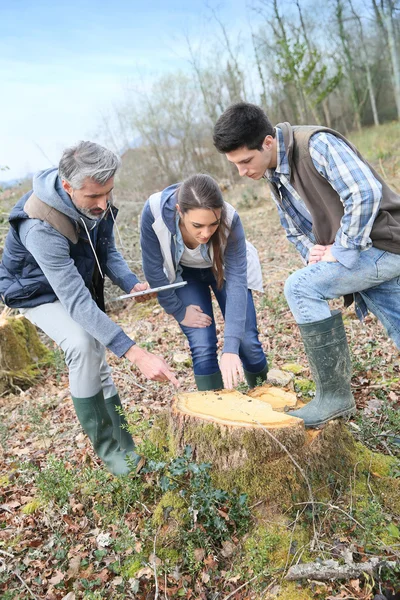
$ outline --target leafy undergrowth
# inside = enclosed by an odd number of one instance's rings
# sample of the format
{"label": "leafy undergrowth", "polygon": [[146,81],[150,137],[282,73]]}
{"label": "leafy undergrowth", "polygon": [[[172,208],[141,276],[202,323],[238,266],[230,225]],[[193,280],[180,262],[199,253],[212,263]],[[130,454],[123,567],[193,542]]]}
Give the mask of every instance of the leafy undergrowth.
{"label": "leafy undergrowth", "polygon": [[[279,598],[285,600],[352,598],[371,600],[379,593],[390,599],[400,587],[400,571],[382,568],[375,579],[363,577],[346,582],[285,582],[284,576],[291,564],[333,558],[343,562],[350,552],[357,563],[374,556],[396,560],[400,552],[400,364],[398,351],[372,316],[360,325],[351,308],[343,312],[353,361],[353,389],[358,408],[357,416],[347,426],[359,444],[356,465],[348,481],[332,484],[331,496],[313,507],[309,504],[294,505],[282,515],[261,501],[253,502],[235,490],[221,490],[213,484],[208,465],[193,462],[189,447],[182,457],[172,457],[162,444],[151,441],[148,429],[156,415],[169,408],[174,392],[171,386],[144,381],[127,363],[110,356],[114,379],[131,420],[135,438],[148,460],[142,474],[115,480],[98,462],[76,419],[69,394],[67,376],[60,351],[54,349],[53,363],[44,373],[40,385],[0,399],[0,597],[5,599],[46,598],[53,600],[147,598],[228,599]],[[257,246],[264,271],[265,295],[255,295],[260,337],[272,368],[296,363],[294,389],[305,402],[315,394],[299,334],[284,298],[282,289],[287,275],[301,266],[295,251],[288,246],[271,202],[266,197],[265,185],[250,183],[228,191],[227,199],[239,209],[249,239]],[[172,364],[184,390],[195,389],[187,345],[176,323],[153,301],[142,305],[110,304],[111,316],[144,347],[163,356]],[[382,152],[377,159],[395,177],[392,146],[389,166]],[[122,228],[123,241],[135,246],[131,227]],[[220,341],[224,325],[216,309]],[[339,299],[333,306],[342,307]]]}

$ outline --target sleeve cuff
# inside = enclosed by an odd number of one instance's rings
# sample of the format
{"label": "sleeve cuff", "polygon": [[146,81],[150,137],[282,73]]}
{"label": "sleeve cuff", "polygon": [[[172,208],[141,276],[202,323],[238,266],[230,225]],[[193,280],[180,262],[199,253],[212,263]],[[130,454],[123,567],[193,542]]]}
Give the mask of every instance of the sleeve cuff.
{"label": "sleeve cuff", "polygon": [[125,293],[129,293],[136,284],[139,283],[139,279],[132,273],[129,274],[129,275],[124,278],[122,288]]}
{"label": "sleeve cuff", "polygon": [[121,330],[106,347],[113,352],[117,356],[120,358],[136,343]]}
{"label": "sleeve cuff", "polygon": [[224,341],[223,352],[224,353],[230,353],[237,354],[239,353],[240,339],[235,337],[225,337]]}
{"label": "sleeve cuff", "polygon": [[174,317],[177,321],[179,324],[185,318],[186,310],[186,306],[182,306],[182,308],[172,315],[174,316]]}
{"label": "sleeve cuff", "polygon": [[330,250],[332,254],[340,264],[349,269],[353,268],[356,264],[359,258],[360,250],[344,248],[343,246],[338,245],[335,243]]}

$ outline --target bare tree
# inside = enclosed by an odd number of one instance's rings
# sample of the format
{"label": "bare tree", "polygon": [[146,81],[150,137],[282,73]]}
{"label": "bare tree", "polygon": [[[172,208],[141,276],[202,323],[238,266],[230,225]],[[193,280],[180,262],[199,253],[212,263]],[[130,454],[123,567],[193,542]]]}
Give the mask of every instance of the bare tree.
{"label": "bare tree", "polygon": [[398,52],[398,43],[397,39],[394,15],[394,11],[398,8],[396,0],[380,0],[379,5],[377,0],[372,0],[375,12],[379,23],[386,33],[388,42],[390,59],[392,70],[392,79],[396,105],[398,118],[400,120],[400,64]]}
{"label": "bare tree", "polygon": [[379,125],[379,118],[375,98],[375,93],[372,79],[369,55],[367,45],[365,38],[363,25],[361,19],[359,15],[356,11],[353,4],[352,0],[348,0],[352,13],[356,21],[358,26],[361,45],[360,46],[361,51],[363,60],[364,67],[366,72],[367,84],[373,117],[375,125]]}

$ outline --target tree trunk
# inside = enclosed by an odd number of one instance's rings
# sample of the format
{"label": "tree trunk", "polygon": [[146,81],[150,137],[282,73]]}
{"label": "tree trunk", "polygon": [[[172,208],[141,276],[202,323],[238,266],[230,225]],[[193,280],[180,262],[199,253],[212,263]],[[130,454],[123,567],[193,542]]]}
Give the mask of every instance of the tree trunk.
{"label": "tree trunk", "polygon": [[49,351],[41,342],[38,336],[35,326],[22,316],[13,317],[7,316],[7,312],[0,315],[0,395],[20,389],[25,389],[31,386],[40,372],[40,363],[49,358]]}
{"label": "tree trunk", "polygon": [[393,85],[398,117],[400,120],[400,68],[395,33],[393,18],[393,4],[391,0],[385,0],[385,7],[383,17],[387,32],[390,55],[392,67]]}

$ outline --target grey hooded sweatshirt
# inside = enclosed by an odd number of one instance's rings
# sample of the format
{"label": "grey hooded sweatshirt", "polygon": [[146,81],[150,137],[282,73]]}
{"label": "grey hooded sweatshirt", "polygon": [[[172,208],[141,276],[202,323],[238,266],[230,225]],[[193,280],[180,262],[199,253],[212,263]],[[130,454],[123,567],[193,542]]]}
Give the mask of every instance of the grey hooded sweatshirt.
{"label": "grey hooded sweatshirt", "polygon": [[[25,219],[20,221],[18,231],[21,242],[37,262],[57,297],[74,321],[119,357],[123,356],[135,342],[97,306],[90,292],[70,255],[70,245],[65,237],[46,222],[36,219]],[[81,231],[81,235],[86,237],[85,226],[92,240],[94,239],[98,222],[83,215],[76,209],[69,196],[62,187],[57,169],[52,168],[39,173],[33,178],[33,191],[37,197],[79,224]],[[118,286],[128,293],[139,280],[131,271],[128,265],[116,248],[113,234],[108,242],[107,259],[104,273]]]}

